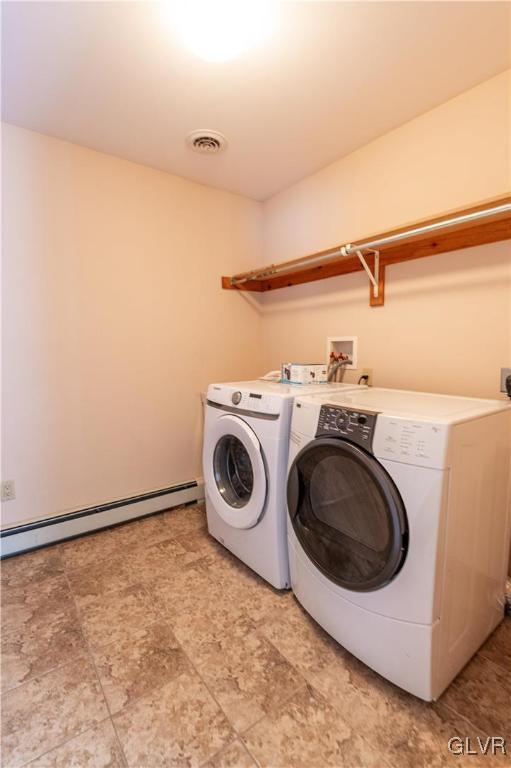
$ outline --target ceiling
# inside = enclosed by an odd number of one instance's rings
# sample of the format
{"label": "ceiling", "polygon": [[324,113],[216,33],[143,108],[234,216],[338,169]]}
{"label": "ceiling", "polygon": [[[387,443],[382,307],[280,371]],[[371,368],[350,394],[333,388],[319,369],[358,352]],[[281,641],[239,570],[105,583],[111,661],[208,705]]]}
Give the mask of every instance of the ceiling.
{"label": "ceiling", "polygon": [[[161,2],[3,2],[2,107],[5,121],[215,186],[262,200],[382,134],[500,72],[510,65],[510,4],[502,2],[309,2],[282,2],[277,30],[265,43],[228,63],[206,63],[184,49],[163,12]],[[213,156],[196,155],[185,144],[186,134],[200,127],[224,132],[230,144],[226,152]]]}

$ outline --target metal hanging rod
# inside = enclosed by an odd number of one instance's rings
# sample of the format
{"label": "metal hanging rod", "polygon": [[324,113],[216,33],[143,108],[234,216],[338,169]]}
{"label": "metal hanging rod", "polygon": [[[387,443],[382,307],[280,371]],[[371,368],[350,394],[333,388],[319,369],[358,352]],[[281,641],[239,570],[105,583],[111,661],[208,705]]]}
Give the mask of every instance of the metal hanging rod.
{"label": "metal hanging rod", "polygon": [[347,244],[328,253],[296,260],[293,264],[283,264],[279,266],[270,266],[246,276],[231,277],[231,286],[243,284],[247,282],[271,277],[281,273],[292,272],[302,268],[319,264],[336,258],[357,255],[365,269],[362,251],[367,250],[375,251],[384,246],[399,242],[410,237],[433,232],[448,227],[471,222],[498,214],[511,212],[511,203],[506,203],[482,210],[447,218],[431,224],[411,228],[396,234],[357,244]]}
{"label": "metal hanging rod", "polygon": [[511,212],[511,203],[507,203],[479,211],[452,217],[430,224],[409,229],[402,232],[375,240],[355,245],[346,245],[346,254],[349,255],[358,250],[379,248],[386,245],[417,235],[433,232],[447,227],[478,220],[484,218],[501,213]]}
{"label": "metal hanging rod", "polygon": [[240,278],[233,277],[230,281],[232,286],[245,283],[254,280],[270,277],[283,272],[292,272],[303,267],[319,263],[344,255],[342,247],[329,253],[316,256],[306,257],[302,260],[297,261],[292,265],[270,266],[262,270]]}

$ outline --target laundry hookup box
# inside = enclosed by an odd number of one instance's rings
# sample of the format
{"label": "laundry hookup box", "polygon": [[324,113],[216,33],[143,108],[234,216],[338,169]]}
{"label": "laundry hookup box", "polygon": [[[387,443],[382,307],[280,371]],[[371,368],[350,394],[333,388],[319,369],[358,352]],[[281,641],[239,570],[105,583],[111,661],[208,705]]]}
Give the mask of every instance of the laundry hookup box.
{"label": "laundry hookup box", "polygon": [[323,364],[287,363],[281,364],[281,379],[282,383],[299,384],[318,384],[327,383],[328,379],[327,370],[327,366]]}

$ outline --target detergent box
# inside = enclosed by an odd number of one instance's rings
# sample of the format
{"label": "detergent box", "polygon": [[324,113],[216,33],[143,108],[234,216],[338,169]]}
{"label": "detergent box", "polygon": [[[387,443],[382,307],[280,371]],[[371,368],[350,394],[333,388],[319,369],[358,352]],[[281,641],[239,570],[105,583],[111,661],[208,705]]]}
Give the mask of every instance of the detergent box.
{"label": "detergent box", "polygon": [[283,363],[281,367],[281,380],[283,383],[298,384],[319,384],[326,383],[328,379],[327,374],[327,366],[324,364],[316,364],[294,363]]}

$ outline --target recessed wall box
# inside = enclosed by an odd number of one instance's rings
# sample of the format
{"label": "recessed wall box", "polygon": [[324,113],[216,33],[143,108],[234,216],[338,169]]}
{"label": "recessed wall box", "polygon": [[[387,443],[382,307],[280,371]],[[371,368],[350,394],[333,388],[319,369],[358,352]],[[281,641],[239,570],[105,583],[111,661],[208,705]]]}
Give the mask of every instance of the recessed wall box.
{"label": "recessed wall box", "polygon": [[358,337],[352,336],[336,336],[327,338],[326,358],[327,364],[330,359],[331,352],[347,354],[352,362],[348,365],[346,365],[346,369],[356,369],[358,366],[357,359]]}

